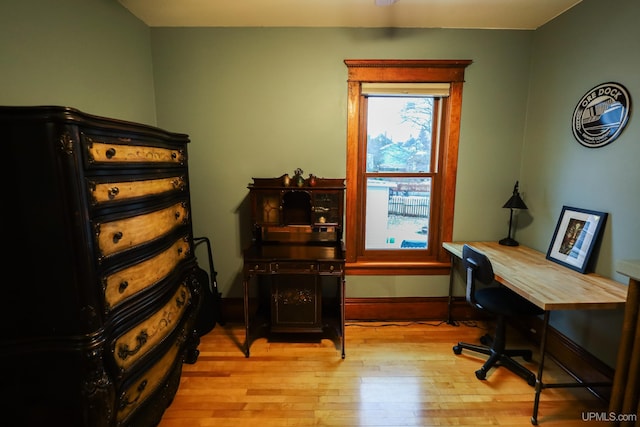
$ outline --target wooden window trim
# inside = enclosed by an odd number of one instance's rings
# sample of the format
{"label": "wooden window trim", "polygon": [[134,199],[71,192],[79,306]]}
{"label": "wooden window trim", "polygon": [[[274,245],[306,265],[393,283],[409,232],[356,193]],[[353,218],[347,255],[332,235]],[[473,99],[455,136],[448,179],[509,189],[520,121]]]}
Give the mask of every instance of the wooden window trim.
{"label": "wooden window trim", "polygon": [[[442,246],[442,242],[452,240],[453,221],[462,99],[464,72],[472,60],[344,60],[348,69],[347,144],[346,201],[345,245],[346,249],[346,273],[353,275],[405,275],[447,274],[451,261]],[[364,216],[364,204],[359,201],[359,189],[361,185],[361,179],[358,168],[361,143],[360,122],[364,113],[361,102],[361,82],[396,82],[400,83],[417,82],[450,82],[450,92],[447,108],[443,111],[444,119],[442,130],[442,186],[441,197],[438,210],[440,228],[437,230],[436,245],[433,256],[424,261],[404,260],[401,253],[397,257],[386,257],[379,259],[368,259],[358,255],[359,248],[364,246],[364,237],[360,235],[356,220]]]}

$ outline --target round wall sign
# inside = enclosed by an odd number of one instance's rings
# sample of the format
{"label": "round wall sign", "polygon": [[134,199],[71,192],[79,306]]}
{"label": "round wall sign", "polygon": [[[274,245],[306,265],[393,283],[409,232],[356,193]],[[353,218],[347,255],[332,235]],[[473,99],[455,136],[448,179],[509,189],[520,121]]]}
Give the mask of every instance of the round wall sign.
{"label": "round wall sign", "polygon": [[572,131],[579,143],[586,147],[595,148],[604,146],[614,141],[620,134],[626,125],[630,114],[631,100],[625,87],[617,83],[610,82],[598,85],[587,92],[580,100],[575,108],[572,119]]}

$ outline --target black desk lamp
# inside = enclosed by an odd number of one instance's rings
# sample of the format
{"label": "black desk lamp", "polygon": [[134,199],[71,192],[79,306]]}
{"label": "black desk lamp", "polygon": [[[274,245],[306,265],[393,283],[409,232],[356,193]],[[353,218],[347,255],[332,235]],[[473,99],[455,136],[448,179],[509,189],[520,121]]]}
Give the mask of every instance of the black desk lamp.
{"label": "black desk lamp", "polygon": [[509,208],[510,212],[509,233],[507,237],[499,241],[499,244],[509,246],[518,246],[519,244],[516,240],[511,237],[512,226],[513,212],[514,209],[527,209],[527,206],[521,198],[518,191],[518,181],[516,181],[513,191],[513,193],[509,200],[504,204],[503,208]]}

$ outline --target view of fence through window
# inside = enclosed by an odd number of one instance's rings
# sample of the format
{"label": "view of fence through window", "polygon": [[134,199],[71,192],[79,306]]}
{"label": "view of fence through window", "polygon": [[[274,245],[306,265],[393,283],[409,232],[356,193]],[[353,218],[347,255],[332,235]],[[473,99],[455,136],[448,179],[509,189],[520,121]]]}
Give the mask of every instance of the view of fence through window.
{"label": "view of fence through window", "polygon": [[369,96],[368,101],[366,167],[367,188],[365,249],[426,249],[428,245],[430,207],[430,197],[432,185],[431,163],[432,145],[432,132],[434,97],[395,97]]}

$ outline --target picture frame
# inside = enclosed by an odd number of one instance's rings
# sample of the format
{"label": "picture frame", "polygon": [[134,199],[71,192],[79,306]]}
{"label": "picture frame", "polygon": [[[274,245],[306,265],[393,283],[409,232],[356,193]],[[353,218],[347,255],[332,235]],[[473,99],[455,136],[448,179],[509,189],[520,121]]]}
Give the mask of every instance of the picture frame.
{"label": "picture frame", "polygon": [[592,254],[601,237],[608,213],[567,206],[563,206],[548,250],[545,258],[581,273],[586,273],[589,267]]}

